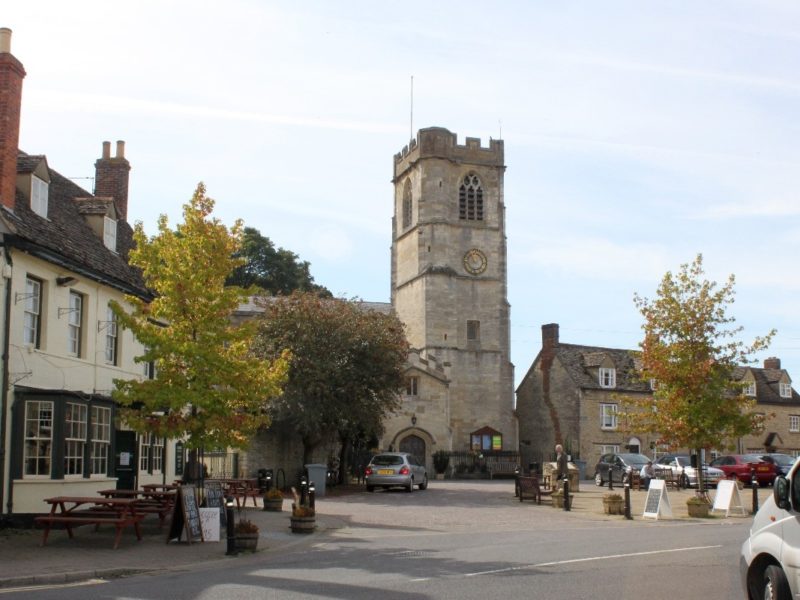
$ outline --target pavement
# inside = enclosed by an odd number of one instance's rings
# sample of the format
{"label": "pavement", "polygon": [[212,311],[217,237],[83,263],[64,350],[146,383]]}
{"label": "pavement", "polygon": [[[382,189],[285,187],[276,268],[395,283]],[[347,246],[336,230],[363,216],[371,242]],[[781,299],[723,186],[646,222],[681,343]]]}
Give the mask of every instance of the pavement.
{"label": "pavement", "polygon": [[[486,527],[511,530],[524,522],[530,524],[543,517],[551,519],[616,522],[621,526],[635,526],[654,521],[642,518],[647,492],[631,490],[631,520],[604,513],[602,498],[610,490],[594,486],[594,481],[583,481],[574,497],[571,512],[553,508],[547,498],[540,506],[527,500],[521,504],[513,495],[513,480],[448,481],[431,481],[428,491],[409,494],[390,492],[366,493],[363,486],[338,486],[316,501],[316,531],[311,534],[294,534],[289,529],[291,499],[284,499],[284,512],[268,512],[252,506],[242,510],[237,517],[252,520],[260,529],[258,560],[268,560],[270,554],[319,543],[324,536],[354,534],[366,527],[374,529],[396,525],[398,503],[417,505],[415,521],[420,528],[428,530],[454,530],[479,521]],[[148,572],[196,568],[206,563],[238,559],[226,555],[227,545],[223,529],[221,542],[191,543],[166,542],[169,525],[159,529],[157,517],[149,516],[142,523],[142,541],[137,541],[132,528],[125,529],[118,549],[113,549],[114,528],[105,526],[96,532],[89,526],[77,528],[73,539],[68,538],[66,531],[52,530],[46,546],[40,547],[42,532],[37,529],[0,529],[0,589],[122,577]],[[687,514],[686,499],[696,494],[694,490],[667,490],[674,520],[692,520]],[[752,505],[752,490],[745,489],[740,492],[743,506],[749,510]],[[712,515],[712,519],[750,520],[750,515],[725,517],[724,513]],[[758,489],[759,505],[771,494],[771,488]],[[614,492],[623,493],[616,485]]]}

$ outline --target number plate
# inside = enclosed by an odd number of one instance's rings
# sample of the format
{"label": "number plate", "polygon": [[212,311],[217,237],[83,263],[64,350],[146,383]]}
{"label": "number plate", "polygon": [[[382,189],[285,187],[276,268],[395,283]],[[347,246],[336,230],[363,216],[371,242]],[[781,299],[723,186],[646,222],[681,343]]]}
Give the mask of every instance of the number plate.
{"label": "number plate", "polygon": [[380,475],[390,475],[394,474],[394,470],[392,469],[379,469],[377,473]]}

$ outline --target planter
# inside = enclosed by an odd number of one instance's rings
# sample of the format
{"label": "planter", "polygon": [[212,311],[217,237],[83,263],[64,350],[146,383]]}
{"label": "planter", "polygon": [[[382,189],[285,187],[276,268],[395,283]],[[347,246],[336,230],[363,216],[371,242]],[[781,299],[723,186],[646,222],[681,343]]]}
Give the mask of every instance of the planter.
{"label": "planter", "polygon": [[283,498],[263,498],[263,511],[281,512],[283,504]]}
{"label": "planter", "polygon": [[237,533],[235,537],[235,546],[238,551],[247,551],[256,552],[259,538],[259,533]]}
{"label": "planter", "polygon": [[604,498],[603,501],[604,510],[605,514],[614,515],[624,515],[624,499],[610,499]]}
{"label": "planter", "polygon": [[707,503],[703,502],[698,503],[694,502],[687,502],[687,508],[689,517],[703,518],[707,518],[709,515],[709,506]]}
{"label": "planter", "polygon": [[443,473],[436,473],[435,478],[437,480],[444,480],[445,478],[445,474]]}
{"label": "planter", "polygon": [[315,516],[305,517],[299,517],[291,516],[290,526],[292,533],[313,533],[315,526]]}
{"label": "planter", "polygon": [[[560,493],[554,493],[551,495],[552,505],[555,508],[564,509],[564,496],[563,492]],[[570,502],[570,507],[574,501],[574,494],[569,494]]]}

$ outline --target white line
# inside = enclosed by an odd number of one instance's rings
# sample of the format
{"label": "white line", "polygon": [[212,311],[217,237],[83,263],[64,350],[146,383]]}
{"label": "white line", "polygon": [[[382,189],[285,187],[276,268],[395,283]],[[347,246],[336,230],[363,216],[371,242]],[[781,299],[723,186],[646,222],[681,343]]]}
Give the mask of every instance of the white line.
{"label": "white line", "polygon": [[511,567],[500,569],[465,574],[466,577],[501,573],[527,569],[561,565],[566,564],[613,559],[680,552],[689,551],[704,550],[723,547],[720,545],[706,546],[690,547],[632,553],[630,553],[600,556],[549,562]]}
{"label": "white line", "polygon": [[103,579],[90,579],[82,581],[69,583],[49,584],[24,586],[9,588],[0,588],[0,594],[10,593],[24,591],[30,591],[54,589],[78,587],[108,583],[108,581]]}

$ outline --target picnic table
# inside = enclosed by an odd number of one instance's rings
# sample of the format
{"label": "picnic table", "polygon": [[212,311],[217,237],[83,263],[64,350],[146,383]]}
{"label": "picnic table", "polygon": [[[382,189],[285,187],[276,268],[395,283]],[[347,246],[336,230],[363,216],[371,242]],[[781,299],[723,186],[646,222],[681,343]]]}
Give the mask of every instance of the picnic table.
{"label": "picnic table", "polygon": [[223,479],[205,479],[206,483],[214,481],[219,482],[223,485],[225,495],[231,497],[236,501],[237,509],[246,506],[247,498],[252,498],[254,507],[258,507],[257,498],[261,498],[262,494],[258,487],[258,480],[253,478],[244,478],[238,479],[227,478]]}
{"label": "picnic table", "polygon": [[141,485],[143,490],[154,491],[163,491],[165,492],[176,491],[180,488],[180,484],[151,484],[153,483]]}
{"label": "picnic table", "polygon": [[146,489],[139,490],[121,489],[108,489],[97,492],[107,498],[130,498],[134,499],[137,512],[144,515],[149,514],[156,514],[159,518],[159,526],[163,528],[166,518],[171,514],[177,494],[175,491],[165,491]]}
{"label": "picnic table", "polygon": [[73,539],[73,527],[94,523],[96,532],[101,524],[112,524],[117,529],[113,548],[117,550],[123,529],[129,525],[133,525],[138,540],[142,540],[139,524],[144,515],[137,510],[135,498],[116,498],[69,496],[59,496],[43,500],[52,506],[49,514],[36,517],[35,522],[44,526],[43,536],[41,546],[46,544],[52,525],[64,525],[70,538]]}

